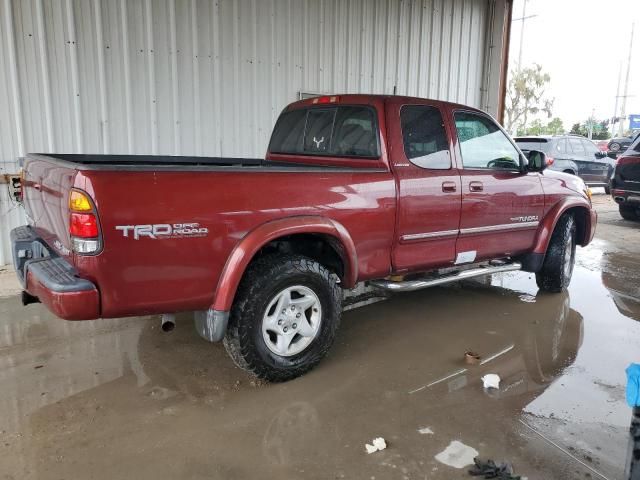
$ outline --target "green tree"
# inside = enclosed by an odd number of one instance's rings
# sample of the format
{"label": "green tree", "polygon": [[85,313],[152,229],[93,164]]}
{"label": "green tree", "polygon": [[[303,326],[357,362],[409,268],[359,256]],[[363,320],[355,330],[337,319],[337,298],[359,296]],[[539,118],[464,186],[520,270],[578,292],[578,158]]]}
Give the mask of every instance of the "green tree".
{"label": "green tree", "polygon": [[555,117],[545,126],[544,133],[552,135],[558,135],[563,134],[565,130],[562,120],[558,117]]}
{"label": "green tree", "polygon": [[531,122],[530,126],[526,129],[526,134],[529,135],[541,135],[544,133],[545,127],[540,119],[536,119]]}
{"label": "green tree", "polygon": [[574,123],[570,131],[570,134],[580,135],[584,135],[585,133],[583,127],[580,123]]}
{"label": "green tree", "polygon": [[513,133],[521,127],[526,127],[529,116],[536,115],[541,112],[545,113],[549,119],[552,113],[553,99],[546,96],[546,89],[550,81],[550,77],[548,73],[543,72],[541,64],[533,64],[532,66],[521,69],[513,70],[511,73],[505,103],[505,113],[506,121],[505,126],[508,131]]}

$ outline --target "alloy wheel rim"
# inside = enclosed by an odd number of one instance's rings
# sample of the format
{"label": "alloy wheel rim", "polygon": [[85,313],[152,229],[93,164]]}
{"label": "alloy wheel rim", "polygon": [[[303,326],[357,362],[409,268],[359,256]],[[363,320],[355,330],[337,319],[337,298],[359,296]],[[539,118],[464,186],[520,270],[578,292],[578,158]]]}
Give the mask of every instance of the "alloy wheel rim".
{"label": "alloy wheel rim", "polygon": [[295,285],[284,289],[274,296],[265,310],[262,321],[262,330],[263,338],[268,349],[273,353],[280,356],[287,357],[301,353],[313,342],[319,332],[322,316],[322,311],[319,298],[313,290],[305,286]]}

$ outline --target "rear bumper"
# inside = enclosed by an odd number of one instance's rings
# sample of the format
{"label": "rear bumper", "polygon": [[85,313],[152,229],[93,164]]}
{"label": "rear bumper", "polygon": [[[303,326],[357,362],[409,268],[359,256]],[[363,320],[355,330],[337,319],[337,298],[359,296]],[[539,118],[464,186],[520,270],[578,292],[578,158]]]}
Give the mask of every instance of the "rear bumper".
{"label": "rear bumper", "polygon": [[636,191],[619,189],[612,189],[611,192],[612,197],[618,204],[629,203],[640,205],[640,191]]}
{"label": "rear bumper", "polygon": [[99,318],[100,308],[99,292],[93,283],[85,279],[78,277],[78,273],[72,265],[54,251],[28,226],[22,226],[11,231],[11,237],[14,266],[18,277],[25,291],[36,297],[52,312],[59,317],[68,320],[82,320]]}

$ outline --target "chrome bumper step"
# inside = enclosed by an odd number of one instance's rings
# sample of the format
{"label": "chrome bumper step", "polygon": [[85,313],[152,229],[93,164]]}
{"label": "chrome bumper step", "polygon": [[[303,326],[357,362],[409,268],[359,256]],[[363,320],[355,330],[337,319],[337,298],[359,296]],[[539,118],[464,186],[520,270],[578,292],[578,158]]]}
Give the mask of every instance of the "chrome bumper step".
{"label": "chrome bumper step", "polygon": [[435,277],[413,279],[411,280],[395,281],[386,279],[380,280],[376,280],[368,282],[371,286],[393,292],[402,292],[413,291],[463,280],[486,275],[521,270],[522,266],[520,262],[515,262],[498,265],[485,265],[474,268],[458,271],[453,273]]}

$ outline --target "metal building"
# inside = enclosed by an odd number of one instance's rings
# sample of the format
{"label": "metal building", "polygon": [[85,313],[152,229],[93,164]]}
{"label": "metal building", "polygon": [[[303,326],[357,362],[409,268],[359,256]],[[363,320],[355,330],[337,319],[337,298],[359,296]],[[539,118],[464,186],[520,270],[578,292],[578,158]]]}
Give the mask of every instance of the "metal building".
{"label": "metal building", "polygon": [[[0,174],[17,173],[19,158],[30,152],[166,154],[253,157],[264,155],[272,126],[282,107],[306,93],[396,93],[456,101],[481,108],[495,115],[499,112],[512,0],[0,0]],[[4,187],[0,195],[0,265],[10,262],[9,230],[25,221],[20,207],[11,202]]]}

